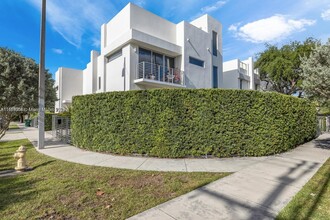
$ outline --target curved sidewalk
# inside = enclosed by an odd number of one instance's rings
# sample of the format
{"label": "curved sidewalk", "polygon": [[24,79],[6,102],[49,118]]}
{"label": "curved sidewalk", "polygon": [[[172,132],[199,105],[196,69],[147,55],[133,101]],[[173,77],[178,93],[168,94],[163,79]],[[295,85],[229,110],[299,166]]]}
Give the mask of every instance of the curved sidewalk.
{"label": "curved sidewalk", "polygon": [[[46,134],[46,148],[40,152],[56,158],[73,162],[99,166],[104,166],[140,170],[185,171],[231,172],[238,171],[233,174],[152,208],[130,218],[136,220],[160,220],[187,219],[191,220],[204,219],[246,219],[250,220],[263,219],[275,219],[277,215],[290,201],[293,197],[310,179],[330,156],[330,134],[323,134],[315,140],[304,144],[288,152],[279,155],[259,158],[202,159],[169,159],[126,157],[108,155],[85,151],[71,146],[54,141],[49,134]],[[37,128],[24,128],[22,133],[35,145],[37,137]]]}
{"label": "curved sidewalk", "polygon": [[[88,151],[83,150],[73,146],[59,142],[53,139],[51,135],[46,132],[45,135],[45,148],[38,151],[44,154],[58,159],[81,164],[117,168],[138,170],[159,171],[195,172],[235,172],[264,160],[269,157],[256,157],[234,158],[190,159],[168,159],[145,157],[141,157],[119,156]],[[34,128],[25,128],[20,126],[26,138],[30,140],[34,146],[37,146],[38,129]]]}

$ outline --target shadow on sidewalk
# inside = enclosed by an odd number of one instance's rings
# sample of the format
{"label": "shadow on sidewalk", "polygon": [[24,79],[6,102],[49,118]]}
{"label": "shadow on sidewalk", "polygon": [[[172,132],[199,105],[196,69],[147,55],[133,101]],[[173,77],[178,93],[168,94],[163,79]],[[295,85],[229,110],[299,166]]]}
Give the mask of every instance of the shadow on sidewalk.
{"label": "shadow on sidewalk", "polygon": [[330,150],[330,138],[325,138],[327,139],[323,139],[315,140],[314,143],[316,144],[316,148],[327,149],[325,150]]}
{"label": "shadow on sidewalk", "polygon": [[[49,149],[58,148],[65,147],[69,144],[67,144],[64,142],[54,139],[46,139],[44,143],[45,147],[44,149]],[[38,147],[38,141],[31,141],[31,143],[32,143],[34,147]]]}
{"label": "shadow on sidewalk", "polygon": [[[238,199],[234,199],[235,195],[231,196],[230,194],[223,194],[213,191],[208,190],[207,187],[208,186],[196,189],[202,193],[200,194],[205,193],[213,197],[226,203],[230,207],[234,210],[241,208],[244,209],[250,213],[246,219],[252,220],[265,219],[274,219],[278,213],[275,213],[279,210],[274,210],[270,207],[279,205],[277,199],[290,187],[292,187],[292,184],[302,178],[303,178],[319,165],[319,163],[311,163],[310,161],[300,160],[300,162],[290,167],[286,173],[279,177],[274,182],[278,182],[277,187],[271,192],[266,194],[263,200],[257,204],[253,206],[252,200],[250,204],[242,202],[246,199],[243,198],[243,201]],[[289,176],[295,172],[299,172],[299,175],[293,179]],[[257,194],[262,192],[257,187],[257,186],[252,189]],[[229,216],[234,219],[238,219],[238,216]],[[192,199],[198,196],[193,196],[189,198]],[[235,211],[231,214],[237,215]],[[250,179],[254,178],[252,175]],[[251,190],[250,188],[244,190]],[[268,171],[271,172],[271,170]]]}

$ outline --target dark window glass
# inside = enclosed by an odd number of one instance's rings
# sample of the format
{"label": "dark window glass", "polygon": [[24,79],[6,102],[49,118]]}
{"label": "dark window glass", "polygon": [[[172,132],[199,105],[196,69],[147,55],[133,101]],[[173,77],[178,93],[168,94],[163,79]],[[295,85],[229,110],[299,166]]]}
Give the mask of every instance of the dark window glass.
{"label": "dark window glass", "polygon": [[217,66],[213,66],[213,88],[218,88],[218,67]]}
{"label": "dark window glass", "polygon": [[99,91],[101,88],[101,77],[98,78],[99,80],[98,79],[99,83],[98,81],[99,86]]}
{"label": "dark window glass", "polygon": [[212,33],[212,46],[213,50],[211,51],[213,51],[213,55],[216,56],[217,56],[217,47],[218,49],[217,40],[217,34],[214,30]]}
{"label": "dark window glass", "polygon": [[191,57],[189,57],[189,63],[202,67],[204,67],[204,61]]}
{"label": "dark window glass", "polygon": [[166,55],[165,60],[165,67],[170,68],[174,68],[174,58],[168,57]]}
{"label": "dark window glass", "polygon": [[151,51],[141,48],[139,48],[139,63],[144,62],[151,63]]}

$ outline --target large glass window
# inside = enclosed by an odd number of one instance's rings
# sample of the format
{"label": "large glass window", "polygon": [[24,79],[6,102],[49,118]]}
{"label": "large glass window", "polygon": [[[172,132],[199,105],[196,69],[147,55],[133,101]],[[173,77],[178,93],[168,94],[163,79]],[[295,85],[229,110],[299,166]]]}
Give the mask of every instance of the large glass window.
{"label": "large glass window", "polygon": [[204,61],[191,57],[189,57],[189,63],[202,67],[204,67]]}
{"label": "large glass window", "polygon": [[139,48],[139,63],[144,62],[152,63],[151,62],[151,51],[145,49]]}
{"label": "large glass window", "polygon": [[218,88],[218,67],[217,66],[213,66],[213,88]]}
{"label": "large glass window", "polygon": [[217,56],[218,45],[217,34],[214,30],[212,33],[212,47],[213,55],[216,56]]}
{"label": "large glass window", "polygon": [[[147,49],[139,48],[139,62],[138,71],[139,77],[143,77],[147,79],[157,80],[166,82],[175,80],[175,73],[174,69],[175,63],[174,58],[166,56],[165,55],[148,50]],[[178,75],[179,81],[181,76]]]}
{"label": "large glass window", "polygon": [[165,56],[165,67],[170,68],[174,68],[174,58],[169,57]]}
{"label": "large glass window", "polygon": [[155,79],[158,80],[163,79],[164,76],[163,73],[164,64],[163,66],[164,59],[163,61],[163,56],[162,54],[154,53],[153,51],[152,56],[152,61],[153,75],[155,75]]}

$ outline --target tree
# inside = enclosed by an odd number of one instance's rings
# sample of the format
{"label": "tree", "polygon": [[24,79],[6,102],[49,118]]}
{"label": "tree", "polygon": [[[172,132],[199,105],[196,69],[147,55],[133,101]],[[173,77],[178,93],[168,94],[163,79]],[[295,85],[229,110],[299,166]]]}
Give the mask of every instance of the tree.
{"label": "tree", "polygon": [[[2,138],[9,126],[10,121],[15,117],[35,111],[38,107],[38,65],[35,61],[9,49],[0,47],[0,116],[1,120],[0,131],[0,138]],[[46,92],[45,90],[46,98],[46,108],[54,108],[54,103],[56,100],[56,92],[54,88],[54,81],[50,73],[47,70],[45,76],[46,80],[45,82]]]}
{"label": "tree", "polygon": [[309,55],[314,47],[319,44],[319,41],[312,38],[308,38],[302,43],[294,41],[279,48],[277,46],[268,44],[266,46],[266,50],[259,54],[255,63],[255,67],[259,69],[260,79],[265,82],[265,89],[274,91],[285,94],[290,95],[297,93],[301,96],[302,92],[301,88],[302,78],[302,71],[300,67],[301,62],[300,57],[303,56],[309,56]]}
{"label": "tree", "polygon": [[311,56],[305,56],[301,58],[301,62],[302,74],[304,80],[302,84],[302,88],[303,88],[307,96],[311,99],[317,101],[322,105],[330,104],[330,44],[330,37],[325,45],[317,45],[316,47],[310,55]]}

